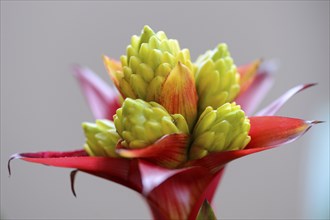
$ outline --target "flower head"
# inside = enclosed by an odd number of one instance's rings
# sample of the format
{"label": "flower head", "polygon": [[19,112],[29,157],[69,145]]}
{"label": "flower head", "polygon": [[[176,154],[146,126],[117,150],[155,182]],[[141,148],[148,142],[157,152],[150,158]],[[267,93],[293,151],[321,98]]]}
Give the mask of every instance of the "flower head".
{"label": "flower head", "polygon": [[[131,44],[127,47],[127,54],[121,57],[122,68],[115,70],[108,69],[113,76],[114,73],[120,91],[127,98],[114,117],[115,127],[122,140],[121,145],[128,148],[143,148],[151,145],[163,136],[174,133],[186,133],[192,141],[186,153],[190,160],[199,159],[213,152],[243,149],[251,139],[248,134],[250,127],[249,121],[239,106],[232,102],[239,92],[240,86],[240,76],[229,52],[226,44],[219,44],[215,49],[200,56],[194,64],[190,61],[189,50],[181,50],[177,41],[168,39],[163,31],[156,33],[146,25],[139,36],[134,35],[131,40]],[[105,58],[106,67],[113,62],[109,59]],[[177,129],[176,124],[181,128]],[[154,82],[158,82],[156,87]]]}
{"label": "flower head", "polygon": [[125,54],[121,57],[120,62],[104,56],[104,63],[120,95],[102,81],[88,69],[76,67],[75,72],[96,119],[96,123],[83,123],[83,128],[86,138],[84,149],[70,152],[43,152],[14,154],[9,161],[18,158],[32,162],[61,167],[75,168],[71,175],[72,184],[77,170],[113,181],[128,187],[142,194],[151,208],[154,219],[195,219],[196,215],[214,217],[207,202],[211,202],[225,167],[228,162],[247,155],[269,149],[292,141],[304,134],[312,125],[319,122],[278,116],[273,116],[281,106],[295,94],[313,85],[309,84],[294,87],[255,116],[251,116],[254,109],[269,86],[271,81],[269,65],[258,60],[247,65],[236,68],[226,44],[220,44],[213,50],[208,51],[193,63],[187,49],[181,50],[178,41],[167,38],[164,32],[155,32],[149,27],[145,25],[140,36],[133,36]]}

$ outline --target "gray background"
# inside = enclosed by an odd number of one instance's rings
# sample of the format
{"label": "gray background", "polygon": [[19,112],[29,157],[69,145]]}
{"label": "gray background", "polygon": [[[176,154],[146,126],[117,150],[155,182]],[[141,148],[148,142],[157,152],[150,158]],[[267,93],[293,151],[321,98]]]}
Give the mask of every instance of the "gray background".
{"label": "gray background", "polygon": [[70,2],[58,1],[1,1],[1,216],[5,219],[87,219],[150,218],[148,207],[138,194],[116,184],[82,173],[78,174],[76,185],[78,198],[74,198],[70,192],[69,177],[70,170],[50,167],[17,161],[12,164],[13,174],[9,179],[6,167],[7,158],[13,153],[49,150],[68,150],[81,148],[84,140],[80,123],[94,120],[71,73],[70,66],[75,63],[88,66],[110,83],[101,59],[102,53],[118,59],[124,52],[132,34],[139,34],[144,24],[148,24],[155,30],[164,30],[170,38],[178,38],[182,48],[189,47],[193,59],[206,50],[213,48],[220,42],[226,42],[237,64],[244,64],[256,58],[278,58],[281,62],[274,87],[262,105],[264,106],[290,88],[300,83],[319,82],[318,86],[296,96],[280,111],[279,115],[328,121],[315,127],[299,140],[283,147],[242,158],[230,164],[216,196],[214,206],[218,217],[224,219],[264,219],[329,218],[328,168],[329,159],[329,1],[287,1],[273,2],[269,1],[199,2],[155,2],[75,1]]}

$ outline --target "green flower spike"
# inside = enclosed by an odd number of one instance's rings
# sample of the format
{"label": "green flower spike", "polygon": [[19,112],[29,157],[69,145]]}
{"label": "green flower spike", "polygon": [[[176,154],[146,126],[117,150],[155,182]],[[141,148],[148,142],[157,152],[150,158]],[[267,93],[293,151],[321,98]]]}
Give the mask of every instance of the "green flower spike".
{"label": "green flower spike", "polygon": [[198,105],[200,114],[208,105],[216,109],[222,105],[227,102],[232,102],[235,98],[239,92],[240,88],[239,81],[239,74],[235,65],[231,57],[226,44],[220,44],[213,50],[208,51],[203,55],[202,55],[197,59],[196,64],[198,68],[195,74],[196,84],[197,91],[199,99]]}
{"label": "green flower spike", "polygon": [[114,157],[118,157],[115,151],[115,148],[120,137],[117,133],[115,128],[113,122],[108,120],[96,120],[96,123],[83,123],[82,126],[85,134],[86,140],[84,147],[87,153],[91,156],[101,156]]}
{"label": "green flower spike", "polygon": [[134,100],[130,98],[126,98],[121,108],[118,109],[114,118],[114,123],[118,133],[123,140],[121,143],[124,147],[134,149],[148,147],[165,135],[181,133],[189,134],[189,128],[183,116],[179,114],[170,115],[163,107],[155,102],[146,102],[140,99]]}
{"label": "green flower spike", "polygon": [[226,103],[215,110],[211,107],[207,107],[201,115],[195,127],[193,134],[193,140],[189,154],[191,160],[198,159],[203,157],[212,152],[228,151],[233,150],[239,150],[244,148],[249,142],[251,138],[247,135],[250,129],[250,123],[243,110],[241,110],[240,106],[233,103]]}
{"label": "green flower spike", "polygon": [[115,75],[119,78],[119,86],[121,91],[125,97],[134,98],[138,98],[147,101],[154,101],[159,102],[159,97],[163,83],[170,72],[177,64],[179,62],[186,66],[193,72],[193,65],[190,59],[190,53],[188,49],[181,50],[177,40],[168,39],[164,32],[161,31],[156,33],[148,26],[145,26],[140,36],[132,35],[131,43],[127,48],[127,55],[121,56],[122,72]]}

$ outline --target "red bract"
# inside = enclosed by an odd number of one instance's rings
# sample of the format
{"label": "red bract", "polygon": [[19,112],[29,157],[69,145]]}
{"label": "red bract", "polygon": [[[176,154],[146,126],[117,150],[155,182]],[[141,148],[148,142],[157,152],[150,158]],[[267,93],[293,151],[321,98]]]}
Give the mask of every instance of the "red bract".
{"label": "red bract", "polygon": [[[303,134],[314,124],[319,121],[305,121],[300,119],[272,116],[288,99],[298,92],[315,84],[299,85],[286,93],[255,116],[249,117],[251,126],[250,135],[252,140],[245,149],[213,153],[200,159],[182,163],[182,158],[177,160],[178,167],[174,169],[166,168],[166,164],[173,164],[173,159],[182,156],[186,148],[182,147],[188,142],[188,136],[176,134],[166,136],[154,143],[153,150],[146,148],[134,150],[127,150],[119,145],[117,149],[119,154],[125,158],[91,157],[83,150],[67,152],[52,152],[22,153],[13,155],[8,162],[8,167],[10,172],[9,162],[13,159],[20,159],[31,162],[48,165],[76,169],[72,172],[71,179],[73,184],[76,172],[81,171],[110,180],[128,187],[140,193],[146,200],[155,219],[195,219],[204,201],[211,202],[226,165],[231,161],[247,155],[269,149],[294,140]],[[111,119],[119,105],[118,93],[113,88],[108,86],[92,72],[85,68],[75,67],[75,74],[93,113],[96,118]],[[255,76],[244,73],[252,68],[240,68],[242,76],[252,76],[246,78],[245,91],[239,95],[237,101],[250,116],[263,96],[268,90],[272,80],[272,63],[264,63]],[[205,202],[198,216],[208,216],[204,211],[209,208]],[[170,147],[170,151],[165,147]]]}

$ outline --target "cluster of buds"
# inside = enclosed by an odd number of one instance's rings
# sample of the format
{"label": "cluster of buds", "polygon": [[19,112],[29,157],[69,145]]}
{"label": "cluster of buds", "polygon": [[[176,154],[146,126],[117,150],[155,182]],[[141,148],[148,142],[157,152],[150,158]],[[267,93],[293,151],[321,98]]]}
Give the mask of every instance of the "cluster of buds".
{"label": "cluster of buds", "polygon": [[220,44],[213,50],[208,51],[197,59],[196,64],[198,68],[195,75],[196,79],[196,87],[198,92],[199,100],[198,106],[201,113],[206,107],[210,106],[216,109],[222,105],[228,102],[232,102],[236,97],[239,92],[240,88],[239,81],[239,75],[236,67],[232,58],[231,57],[226,44]]}
{"label": "cluster of buds", "polygon": [[191,61],[188,49],[181,49],[177,40],[168,39],[164,32],[154,32],[150,27],[145,26],[140,36],[134,35],[131,39],[131,43],[127,48],[127,54],[121,57],[121,63],[104,56],[104,63],[115,85],[118,89],[123,99],[122,107],[117,110],[114,116],[114,123],[100,120],[95,124],[85,123],[84,128],[86,136],[85,150],[92,156],[103,156],[118,157],[119,147],[128,150],[144,149],[152,145],[165,136],[173,134],[184,134],[188,136],[188,140],[183,142],[185,150],[185,160],[195,160],[214,152],[242,149],[249,143],[250,139],[248,134],[250,127],[249,121],[240,107],[233,102],[240,89],[240,77],[226,44],[219,44],[214,50],[208,51],[199,57],[195,63]]}
{"label": "cluster of buds", "polygon": [[240,107],[234,103],[225,103],[220,107],[215,110],[210,106],[206,108],[199,118],[194,130],[193,137],[194,139],[191,146],[190,155],[190,159],[198,159],[203,157],[212,152],[216,152],[232,150],[238,150],[242,149],[249,143],[250,139],[248,135],[248,131],[250,130],[250,126],[249,119],[245,117],[244,111]]}
{"label": "cluster of buds", "polygon": [[89,155],[94,156],[100,156],[117,157],[117,153],[115,151],[115,147],[120,137],[117,132],[113,122],[105,119],[100,120],[96,120],[96,123],[83,123],[82,125],[86,138],[86,142],[84,148]]}
{"label": "cluster of buds", "polygon": [[140,99],[134,100],[128,97],[124,102],[122,107],[117,110],[114,119],[115,126],[119,135],[123,140],[122,144],[126,147],[131,148],[141,148],[149,146],[162,137],[167,134],[182,133],[188,134],[189,132],[188,126],[183,116],[179,114],[171,115],[165,110],[162,106],[155,102],[146,102]]}
{"label": "cluster of buds", "polygon": [[140,36],[132,35],[131,43],[127,48],[127,55],[121,56],[121,60],[122,70],[115,70],[113,74],[115,74],[118,80],[118,86],[124,97],[136,99],[137,98],[148,101],[160,102],[161,88],[163,83],[175,66],[180,62],[192,71],[194,70],[193,65],[190,59],[190,52],[186,49],[181,50],[177,40],[168,39],[165,33],[161,31],[156,33],[149,27],[145,26]]}

